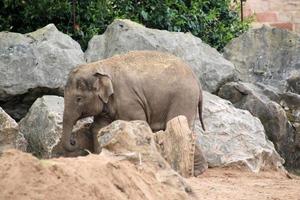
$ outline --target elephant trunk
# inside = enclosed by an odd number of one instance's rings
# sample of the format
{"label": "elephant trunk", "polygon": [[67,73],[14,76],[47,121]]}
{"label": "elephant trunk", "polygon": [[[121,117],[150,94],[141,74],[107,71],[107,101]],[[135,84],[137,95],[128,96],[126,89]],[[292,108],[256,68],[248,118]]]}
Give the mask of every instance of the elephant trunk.
{"label": "elephant trunk", "polygon": [[73,126],[76,122],[77,121],[77,117],[75,116],[69,117],[71,116],[66,113],[66,109],[64,112],[63,121],[63,133],[62,138],[63,146],[65,150],[71,152],[75,151],[78,147],[74,138],[72,138],[72,134]]}

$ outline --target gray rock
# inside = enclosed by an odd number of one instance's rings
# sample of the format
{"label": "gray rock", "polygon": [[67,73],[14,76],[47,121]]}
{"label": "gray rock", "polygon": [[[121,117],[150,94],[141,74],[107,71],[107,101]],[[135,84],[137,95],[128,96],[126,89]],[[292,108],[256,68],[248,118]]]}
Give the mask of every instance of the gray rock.
{"label": "gray rock", "polygon": [[277,169],[283,169],[282,165],[284,161],[275,150],[273,143],[266,138],[264,128],[259,119],[251,115],[248,111],[235,108],[230,102],[214,95],[204,92],[204,109],[203,116],[207,131],[203,132],[199,120],[196,121],[195,131],[199,134],[199,142],[210,167],[227,166],[234,166],[238,165],[244,166],[252,171],[257,172],[262,169],[268,168]]}
{"label": "gray rock", "polygon": [[21,151],[26,152],[27,152],[28,144],[28,143],[24,136],[20,131],[17,136],[15,144],[15,148]]}
{"label": "gray rock", "polygon": [[[294,126],[295,127],[297,123],[298,109],[300,105],[300,100],[298,103],[296,94],[290,93],[290,95],[278,93],[274,90],[270,93],[270,87],[265,86],[262,84],[255,84],[239,82],[233,82],[226,84],[220,88],[218,95],[223,98],[231,101],[234,105],[236,107],[250,111],[250,113],[259,118],[263,125],[269,139],[274,143],[277,150],[285,160],[285,166],[289,168],[295,167],[300,164],[297,164],[300,157],[300,152],[296,154],[295,150],[297,143],[294,139],[296,134]],[[281,105],[285,105],[285,109],[281,106]],[[290,111],[288,115],[286,111]]]}
{"label": "gray rock", "polygon": [[286,154],[285,156],[289,158],[287,161],[287,167],[295,169],[300,169],[300,95],[298,95],[294,93],[285,93],[281,94],[280,104],[284,109],[286,112],[287,117],[290,123],[289,122],[288,131],[288,136],[286,139],[286,146],[285,148],[289,150]]}
{"label": "gray rock", "polygon": [[172,53],[173,54],[181,58],[190,65],[201,81],[203,88],[211,92],[216,92],[221,85],[231,80],[235,77],[233,64],[228,61],[214,49],[204,43],[198,38],[189,33],[171,32],[160,30],[145,28],[144,26],[128,20],[121,20],[117,19],[111,24],[103,35],[94,36],[90,41],[87,49],[85,53],[86,62],[90,62],[110,57],[116,54],[120,54],[135,50],[154,50]]}
{"label": "gray rock", "polygon": [[[116,120],[109,125],[101,129],[100,130],[97,136],[98,142],[100,147],[110,151],[116,154],[127,156],[131,153],[134,153],[131,155],[140,154],[141,158],[141,162],[154,162],[154,161],[163,166],[168,165],[166,161],[162,158],[158,150],[157,150],[154,138],[154,134],[148,124],[144,121],[140,121],[138,120],[129,122],[121,120]],[[140,161],[137,155],[137,162]]]}
{"label": "gray rock", "polygon": [[290,32],[286,30],[279,29],[263,26],[262,28],[250,30],[237,38],[232,40],[224,49],[224,57],[234,63],[239,79],[243,81],[253,83],[260,82],[277,88],[282,92],[291,91],[300,94],[300,37],[298,34]]}
{"label": "gray rock", "polygon": [[[16,112],[16,106],[21,110],[27,110],[36,98],[42,94],[48,93],[52,94],[62,94],[63,87],[66,81],[69,71],[79,64],[84,63],[84,55],[79,44],[67,35],[60,32],[57,29],[52,23],[38,30],[27,34],[12,33],[10,32],[0,32],[0,102],[3,108],[9,111],[9,114]],[[19,111],[19,117],[16,113],[16,118],[20,119],[24,115],[24,111]],[[26,93],[30,93],[34,96],[32,101],[29,96],[23,95]],[[25,108],[18,104],[25,101]]]}
{"label": "gray rock", "polygon": [[92,151],[92,136],[89,135],[88,129],[86,129],[87,124],[92,122],[90,118],[83,120],[79,121],[74,128],[75,138],[79,145],[80,150],[72,155],[70,155],[63,149],[62,142],[60,141],[62,134],[62,127],[64,104],[64,100],[62,97],[52,96],[43,96],[42,98],[38,98],[34,103],[30,109],[27,115],[21,120],[19,124],[20,128],[20,132],[24,135],[28,142],[28,151],[31,152],[37,156],[43,158],[47,158],[61,156],[69,156],[84,155],[84,149],[89,149],[87,150]]}
{"label": "gray rock", "polygon": [[287,114],[290,121],[296,123],[300,123],[300,95],[293,93],[287,92],[289,93],[286,93],[280,94],[280,103],[282,107],[283,107]]}
{"label": "gray rock", "polygon": [[277,149],[281,149],[280,145],[281,145],[283,140],[286,136],[287,132],[287,124],[288,122],[286,114],[283,108],[277,103],[271,100],[264,94],[264,90],[257,86],[250,83],[236,82],[232,82],[226,84],[222,86],[218,94],[222,98],[229,100],[233,103],[235,107],[246,110],[250,111],[251,114],[259,118],[264,126],[266,133],[268,137],[275,145]]}
{"label": "gray rock", "polygon": [[16,147],[16,142],[18,135],[19,131],[19,127],[15,120],[13,119],[0,107],[0,152],[7,149],[14,148]]}
{"label": "gray rock", "polygon": [[[288,86],[287,91],[290,91],[294,93],[300,94],[300,70],[298,70],[298,72],[293,73],[287,80],[287,82]],[[300,69],[300,67],[297,68]]]}

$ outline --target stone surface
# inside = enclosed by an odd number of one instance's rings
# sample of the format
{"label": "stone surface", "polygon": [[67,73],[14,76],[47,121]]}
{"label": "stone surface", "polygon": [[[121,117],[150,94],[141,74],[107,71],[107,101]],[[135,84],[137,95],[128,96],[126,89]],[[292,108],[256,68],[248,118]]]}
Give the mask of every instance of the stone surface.
{"label": "stone surface", "polygon": [[0,32],[0,105],[13,117],[19,119],[23,117],[27,110],[37,97],[43,94],[62,94],[63,87],[67,78],[69,71],[79,64],[84,63],[84,55],[79,44],[70,37],[57,30],[57,28],[52,24],[50,24],[34,32],[23,34],[7,32]]}
{"label": "stone surface", "polygon": [[100,148],[103,150],[104,149],[115,154],[129,158],[132,160],[141,164],[144,162],[149,163],[157,168],[170,168],[169,164],[166,162],[157,149],[156,144],[154,139],[154,135],[151,129],[147,123],[143,121],[132,121],[128,122],[126,121],[118,120],[113,122],[109,125],[105,127],[100,130],[97,136]]}
{"label": "stone surface", "polygon": [[286,164],[288,168],[296,169],[300,169],[300,95],[298,95],[294,93],[286,93],[279,95],[281,96],[280,100],[280,104],[284,109],[286,113],[287,117],[289,121],[288,132],[288,136],[286,139],[286,146],[289,150],[285,156],[289,158]]}
{"label": "stone surface", "polygon": [[300,154],[296,152],[297,145],[297,141],[295,140],[297,133],[295,128],[300,118],[298,118],[299,107],[300,103],[298,95],[289,92],[290,95],[283,93],[276,93],[275,90],[272,91],[267,87],[262,84],[255,84],[239,82],[231,82],[233,83],[228,83],[222,86],[218,94],[223,98],[231,101],[234,105],[236,107],[250,111],[250,113],[259,118],[264,126],[268,138],[274,143],[277,150],[285,160],[285,166],[289,168],[293,167],[300,166],[299,162]]}
{"label": "stone surface", "polygon": [[259,119],[251,115],[248,111],[235,108],[230,102],[214,95],[204,92],[204,108],[203,117],[206,128],[205,132],[202,131],[200,123],[197,119],[196,123],[195,130],[199,135],[199,140],[198,140],[208,162],[209,167],[228,166],[244,166],[252,171],[257,172],[262,169],[270,168],[275,169],[281,169],[282,167],[283,160],[276,151],[272,142],[271,142],[266,138],[264,128]]}
{"label": "stone surface", "polygon": [[291,91],[300,94],[299,86],[300,82],[299,76],[300,72],[300,35],[284,30],[263,26],[262,28],[250,30],[237,38],[232,40],[224,49],[224,57],[234,63],[239,79],[244,82],[254,83],[258,82],[275,87],[281,92]]}
{"label": "stone surface", "polygon": [[103,128],[99,131],[97,136],[99,144],[102,149],[101,154],[108,152],[112,153],[115,155],[131,161],[133,163],[138,165],[138,167],[142,168],[145,166],[155,169],[155,175],[159,181],[167,184],[174,187],[180,188],[184,191],[189,191],[190,188],[183,178],[179,174],[173,170],[166,160],[162,157],[159,151],[156,146],[154,135],[151,129],[147,123],[143,121],[132,121],[128,122],[126,121],[118,120],[113,122],[109,125]]}
{"label": "stone surface", "polygon": [[146,28],[144,26],[128,20],[121,20],[117,19],[111,24],[103,35],[94,36],[90,41],[87,49],[85,53],[86,62],[90,62],[110,57],[114,55],[128,52],[134,50],[154,50],[172,53],[173,54],[181,58],[190,65],[200,80],[203,88],[211,92],[216,92],[221,85],[231,80],[235,77],[233,64],[228,61],[214,49],[204,43],[198,38],[189,33],[171,32]]}
{"label": "stone surface", "polygon": [[259,118],[264,126],[267,136],[274,144],[280,151],[282,142],[287,135],[287,124],[288,122],[286,114],[283,108],[277,103],[273,101],[267,96],[264,93],[264,88],[250,83],[236,82],[231,82],[233,83],[228,83],[221,87],[218,95],[222,98],[229,100],[233,103],[235,107],[246,110],[250,111],[251,114]]}
{"label": "stone surface", "polygon": [[26,152],[27,152],[28,144],[28,143],[24,136],[20,131],[17,136],[15,144],[15,148],[21,151]]}
{"label": "stone surface", "polygon": [[16,141],[18,136],[19,128],[18,124],[16,123],[14,119],[12,119],[0,106],[0,152],[1,152],[7,149],[14,148],[16,147]]}
{"label": "stone surface", "polygon": [[219,94],[222,98],[230,100],[236,107],[249,110],[254,115],[260,118],[266,131],[268,137],[275,145],[281,156],[286,160],[285,166],[289,168],[300,168],[299,133],[299,119],[298,115],[300,102],[299,96],[300,92],[300,36],[294,33],[284,30],[264,26],[259,29],[250,30],[232,41],[225,47],[224,56],[235,64],[239,79],[246,83],[228,83],[221,87]]}
{"label": "stone surface", "polygon": [[159,160],[164,166],[165,162],[164,159],[160,155],[157,150],[153,136],[153,132],[147,123],[143,121],[132,121],[128,122],[126,121],[118,120],[113,122],[109,125],[101,129],[100,130],[97,136],[100,148],[104,148],[116,154],[121,154],[125,155],[129,153],[135,153],[140,154],[142,161],[154,161]]}
{"label": "stone surface", "polygon": [[[288,87],[287,90],[294,93],[300,94],[300,67],[297,68],[299,69],[299,70],[287,79],[287,83]],[[300,64],[298,65],[300,66]]]}
{"label": "stone surface", "polygon": [[19,123],[20,128],[20,132],[24,135],[28,142],[28,151],[39,157],[46,158],[61,156],[69,156],[84,155],[88,153],[84,149],[92,151],[92,137],[89,133],[88,125],[92,122],[90,118],[78,121],[73,130],[75,138],[78,143],[80,148],[77,152],[73,152],[71,155],[64,151],[61,141],[60,141],[62,133],[63,109],[64,111],[64,100],[62,97],[52,96],[43,96],[35,101],[28,113]]}

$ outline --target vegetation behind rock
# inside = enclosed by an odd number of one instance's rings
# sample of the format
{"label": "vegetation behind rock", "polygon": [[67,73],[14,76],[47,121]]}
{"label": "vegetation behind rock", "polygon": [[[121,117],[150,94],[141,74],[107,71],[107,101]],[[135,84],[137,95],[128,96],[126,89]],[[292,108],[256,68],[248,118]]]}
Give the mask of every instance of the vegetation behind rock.
{"label": "vegetation behind rock", "polygon": [[217,0],[213,1],[207,0],[147,0],[143,1],[139,0],[93,0],[89,1],[79,0],[41,0],[37,1],[29,0],[4,0],[0,2],[0,31],[10,31],[24,33],[33,31],[50,23],[54,23],[61,31],[70,35],[81,44],[82,48],[86,48],[88,42],[93,35],[103,33],[108,25],[116,18],[127,18],[145,25],[146,27],[153,28],[162,29],[170,31],[190,32],[212,46],[220,50],[233,38],[236,37],[249,28],[249,22],[241,22],[237,10],[231,7],[230,0]]}

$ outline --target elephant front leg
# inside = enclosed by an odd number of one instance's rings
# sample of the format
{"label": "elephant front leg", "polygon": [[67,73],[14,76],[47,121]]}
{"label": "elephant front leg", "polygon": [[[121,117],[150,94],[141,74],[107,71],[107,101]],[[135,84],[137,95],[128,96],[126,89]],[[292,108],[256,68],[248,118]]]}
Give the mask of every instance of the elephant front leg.
{"label": "elephant front leg", "polygon": [[100,129],[108,125],[113,121],[108,118],[107,118],[100,116],[102,117],[94,117],[94,121],[91,127],[91,131],[93,135],[93,139],[94,153],[96,154],[100,154],[102,150],[98,140],[99,133]]}

